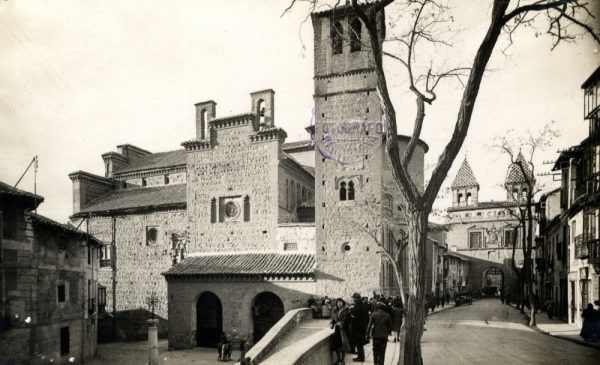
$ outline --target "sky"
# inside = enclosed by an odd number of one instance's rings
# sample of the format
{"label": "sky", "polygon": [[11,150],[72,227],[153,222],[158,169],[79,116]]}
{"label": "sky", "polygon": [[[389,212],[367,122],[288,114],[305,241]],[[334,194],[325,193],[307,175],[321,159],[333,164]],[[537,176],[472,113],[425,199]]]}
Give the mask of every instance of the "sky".
{"label": "sky", "polygon": [[[211,99],[217,102],[217,117],[246,112],[251,109],[250,92],[271,88],[275,91],[275,124],[287,130],[289,142],[308,138],[304,129],[310,122],[310,112],[313,106],[313,35],[307,8],[301,4],[282,16],[288,2],[272,0],[234,1],[51,1],[8,0],[0,2],[0,135],[0,181],[15,184],[33,157],[38,154],[37,193],[46,197],[38,212],[64,223],[72,212],[72,184],[67,175],[80,169],[103,176],[104,170],[101,154],[116,150],[116,145],[129,143],[154,152],[181,149],[180,143],[195,137],[194,103]],[[576,144],[587,135],[587,125],[583,118],[583,96],[580,85],[600,64],[599,46],[586,37],[549,51],[553,42],[546,36],[535,37],[535,29],[524,28],[516,35],[514,44],[505,53],[495,50],[481,88],[467,139],[449,174],[446,185],[450,184],[463,159],[467,157],[481,186],[480,200],[504,199],[501,184],[506,174],[507,158],[491,146],[494,137],[511,133],[518,136],[554,121],[561,134],[549,149],[537,155],[538,173],[551,170],[542,161],[555,159],[557,150]],[[487,1],[463,0],[453,2],[456,23],[462,30],[453,35],[454,46],[444,50],[430,49],[423,51],[437,62],[462,65],[473,55],[486,29],[490,6]],[[462,93],[460,82],[448,81],[440,86],[437,101],[428,109],[422,139],[431,146],[425,162],[426,177],[451,134]],[[414,99],[407,89],[406,72],[397,64],[386,60],[386,69],[398,115],[400,133],[410,133],[414,118]],[[34,175],[30,171],[17,187],[33,192]],[[545,185],[552,186],[552,177],[541,177]],[[507,45],[505,36],[499,44]]]}

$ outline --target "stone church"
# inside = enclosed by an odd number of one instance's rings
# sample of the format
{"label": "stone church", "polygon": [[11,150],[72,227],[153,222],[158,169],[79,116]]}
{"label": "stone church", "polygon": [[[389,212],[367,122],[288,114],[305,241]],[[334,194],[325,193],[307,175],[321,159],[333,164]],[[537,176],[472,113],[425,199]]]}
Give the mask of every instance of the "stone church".
{"label": "stone church", "polygon": [[[464,279],[476,292],[482,292],[486,295],[497,295],[499,290],[510,290],[515,293],[518,279],[513,267],[513,247],[515,248],[514,263],[519,269],[523,264],[522,239],[522,229],[519,225],[518,219],[511,213],[518,214],[518,208],[523,205],[527,192],[526,178],[516,165],[511,165],[507,172],[504,184],[507,193],[506,200],[498,201],[479,201],[479,185],[466,157],[451,186],[453,203],[452,207],[448,208],[448,219],[445,225],[448,229],[447,238],[449,252],[455,252],[467,256],[471,259],[468,277]],[[526,170],[531,179],[530,171]],[[520,154],[519,159],[524,158]]]}
{"label": "stone church", "polygon": [[[286,311],[303,306],[310,295],[349,298],[354,291],[368,296],[374,291],[390,294],[399,293],[393,272],[380,252],[383,247],[393,252],[396,242],[406,238],[407,227],[401,194],[394,180],[384,146],[385,121],[378,96],[376,75],[368,32],[350,6],[312,14],[314,33],[314,119],[307,122],[307,140],[286,143],[287,134],[275,121],[275,93],[272,89],[250,93],[250,110],[243,114],[224,116],[217,115],[217,103],[211,100],[196,104],[196,135],[175,151],[154,153],[128,144],[118,146],[118,152],[104,153],[105,177],[79,171],[69,175],[73,183],[73,221],[85,220],[90,232],[105,243],[99,277],[106,290],[107,314],[120,327],[112,329],[120,336],[135,337],[145,335],[144,322],[136,322],[133,312],[148,310],[147,299],[154,295],[161,301],[155,311],[168,325],[169,347],[214,346],[222,330],[234,338],[259,339]],[[424,157],[429,147],[420,140],[409,166],[409,172],[422,190]],[[400,151],[404,150],[410,138],[399,135]],[[384,40],[384,15],[377,15]]]}

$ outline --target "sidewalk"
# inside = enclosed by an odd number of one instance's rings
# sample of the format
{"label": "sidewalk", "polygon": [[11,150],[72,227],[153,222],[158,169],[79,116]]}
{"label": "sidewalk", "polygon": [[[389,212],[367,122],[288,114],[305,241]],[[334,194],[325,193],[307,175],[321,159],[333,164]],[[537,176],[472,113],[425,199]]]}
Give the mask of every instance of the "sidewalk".
{"label": "sidewalk", "polygon": [[[579,336],[581,329],[576,326],[577,325],[567,323],[559,319],[554,318],[550,320],[545,312],[538,312],[536,315],[536,325],[534,329],[541,333],[576,343],[585,346],[591,347],[600,350],[600,342],[598,341],[594,342],[586,341]],[[526,308],[525,312],[525,316],[528,321],[530,321],[529,312]],[[511,304],[511,306],[516,307],[515,305]]]}

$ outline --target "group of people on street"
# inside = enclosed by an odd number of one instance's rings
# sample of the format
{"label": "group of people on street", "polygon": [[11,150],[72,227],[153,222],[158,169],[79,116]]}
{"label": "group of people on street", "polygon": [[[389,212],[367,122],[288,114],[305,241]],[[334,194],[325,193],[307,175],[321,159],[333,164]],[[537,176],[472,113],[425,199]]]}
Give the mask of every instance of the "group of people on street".
{"label": "group of people on street", "polygon": [[[220,337],[220,340],[217,345],[218,355],[218,361],[227,361],[231,360],[232,349],[232,345],[226,334],[223,332]],[[242,365],[251,365],[252,363],[250,357],[246,357],[246,353],[248,352],[251,347],[251,342],[242,338],[239,345],[240,357],[237,361]]]}
{"label": "group of people on street", "polygon": [[427,294],[425,300],[425,308],[427,314],[431,309],[431,312],[434,312],[436,307],[444,308],[445,305],[449,305],[450,301],[450,294],[447,290],[444,294],[440,294],[436,295],[435,293]]}
{"label": "group of people on street", "polygon": [[331,344],[331,350],[336,353],[336,360],[335,365],[345,365],[344,359],[347,352],[358,355],[352,360],[356,362],[365,362],[364,345],[372,340],[374,365],[383,365],[389,335],[393,334],[394,342],[398,341],[403,317],[405,313],[400,299],[396,297],[385,298],[381,295],[376,295],[370,299],[363,297],[358,293],[354,293],[352,297],[352,303],[348,304],[343,298],[336,299],[331,310],[331,328],[335,329]]}
{"label": "group of people on street", "polygon": [[600,308],[600,300],[596,300],[593,304],[588,302],[587,308],[583,310],[582,314],[583,322],[582,328],[580,334],[583,339],[587,341],[596,341],[600,340],[600,309],[595,309],[594,304]]}

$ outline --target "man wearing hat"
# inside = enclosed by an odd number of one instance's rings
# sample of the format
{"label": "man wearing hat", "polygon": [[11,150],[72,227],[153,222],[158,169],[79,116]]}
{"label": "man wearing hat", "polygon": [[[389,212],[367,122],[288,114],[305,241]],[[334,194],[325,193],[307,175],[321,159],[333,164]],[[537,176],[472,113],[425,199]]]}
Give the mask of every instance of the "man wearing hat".
{"label": "man wearing hat", "polygon": [[354,304],[350,313],[350,334],[352,339],[352,343],[357,347],[357,357],[352,360],[355,362],[365,362],[365,357],[364,353],[365,335],[369,319],[369,312],[368,305],[363,302],[359,293],[354,293],[352,297]]}
{"label": "man wearing hat", "polygon": [[392,331],[392,318],[385,310],[387,306],[383,303],[379,302],[375,304],[376,311],[372,313],[368,324],[366,336],[373,339],[373,351],[374,365],[384,365],[385,359],[385,354],[387,345],[388,337]]}

